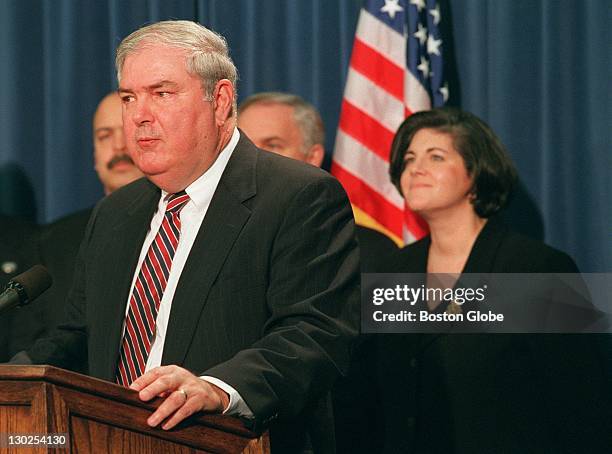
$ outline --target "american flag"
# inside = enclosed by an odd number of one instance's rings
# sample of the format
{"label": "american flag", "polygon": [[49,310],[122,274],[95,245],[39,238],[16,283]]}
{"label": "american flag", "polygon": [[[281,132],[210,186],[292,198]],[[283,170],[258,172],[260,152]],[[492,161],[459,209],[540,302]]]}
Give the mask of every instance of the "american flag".
{"label": "american flag", "polygon": [[342,105],[331,170],[342,183],[350,198],[357,223],[385,233],[399,244],[412,242],[427,234],[426,224],[406,208],[403,199],[391,183],[388,172],[391,143],[395,132],[405,118],[415,112],[443,105],[448,99],[448,85],[444,79],[442,43],[440,31],[440,8],[437,0],[366,0],[360,13]]}

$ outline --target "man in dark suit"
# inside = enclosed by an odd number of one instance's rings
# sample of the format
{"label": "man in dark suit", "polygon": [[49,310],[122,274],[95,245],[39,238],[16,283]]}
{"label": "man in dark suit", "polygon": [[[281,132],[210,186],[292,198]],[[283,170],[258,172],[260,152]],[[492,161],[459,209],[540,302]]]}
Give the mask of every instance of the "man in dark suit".
{"label": "man in dark suit", "polygon": [[[239,107],[239,126],[259,148],[320,167],[324,157],[325,132],[321,116],[315,107],[297,95],[279,92],[260,92],[246,98]],[[377,405],[370,391],[376,384],[368,372],[375,364],[373,339],[364,337],[354,351],[348,375],[340,378],[334,386],[333,395],[333,405],[336,447],[338,452],[370,452],[375,449],[379,440],[370,437],[372,426],[368,421],[368,414],[376,410]],[[356,234],[360,248],[361,272],[374,272],[385,266],[390,256],[398,250],[394,242],[385,235],[375,230],[357,225]]]}
{"label": "man in dark suit", "polygon": [[116,54],[127,146],[130,156],[147,177],[114,192],[98,204],[91,217],[79,253],[74,284],[69,297],[67,319],[50,338],[40,340],[27,352],[31,360],[63,366],[79,358],[88,357],[90,375],[127,384],[144,400],[163,395],[165,400],[147,421],[150,425],[169,429],[198,410],[240,415],[255,428],[271,425],[272,449],[282,452],[333,451],[333,435],[328,432],[327,393],[338,373],[347,369],[351,341],[356,336],[358,316],[358,257],[351,208],[337,180],[314,167],[260,151],[236,129],[235,68],[222,38],[206,28],[188,21],[168,21],[147,26],[125,38]]}
{"label": "man in dark suit", "polygon": [[[239,106],[238,126],[258,147],[277,154],[321,167],[325,154],[325,128],[319,112],[314,106],[295,94],[280,92],[260,92],[247,97]],[[359,242],[361,254],[361,268],[363,272],[374,272],[386,265],[387,258],[397,250],[395,243],[387,236],[375,230],[359,225],[356,229],[356,235]]]}

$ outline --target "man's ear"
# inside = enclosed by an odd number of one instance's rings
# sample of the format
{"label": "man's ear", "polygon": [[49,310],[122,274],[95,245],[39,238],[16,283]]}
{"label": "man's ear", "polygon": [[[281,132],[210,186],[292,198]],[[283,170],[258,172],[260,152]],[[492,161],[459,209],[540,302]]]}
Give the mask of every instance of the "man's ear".
{"label": "man's ear", "polygon": [[216,84],[213,93],[213,99],[215,115],[215,119],[218,126],[222,126],[232,113],[232,109],[234,96],[234,91],[233,84],[227,79],[221,79]]}
{"label": "man's ear", "polygon": [[321,167],[324,158],[325,152],[323,145],[319,144],[314,144],[310,149],[306,158],[306,162],[315,166]]}

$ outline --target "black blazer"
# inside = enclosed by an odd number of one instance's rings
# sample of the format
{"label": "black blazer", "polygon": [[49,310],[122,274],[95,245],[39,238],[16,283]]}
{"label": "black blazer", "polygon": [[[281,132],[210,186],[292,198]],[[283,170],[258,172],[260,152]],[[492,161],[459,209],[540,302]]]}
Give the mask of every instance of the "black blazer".
{"label": "black blazer", "polygon": [[40,259],[47,268],[53,279],[53,285],[45,295],[46,299],[45,303],[48,307],[49,325],[57,322],[62,313],[63,307],[72,283],[77,254],[89,219],[94,208],[88,208],[68,215],[42,227],[39,242]]}
{"label": "black blazer", "polygon": [[[377,367],[381,406],[378,416],[382,422],[384,452],[431,453],[481,453],[604,452],[612,447],[612,408],[610,404],[611,387],[605,378],[593,335],[448,334],[428,335],[384,335],[378,338]],[[491,219],[478,236],[463,272],[500,273],[577,272],[577,267],[569,256],[546,245],[513,232],[496,219]],[[426,271],[430,239],[426,238],[401,250],[384,271],[422,273]]]}
{"label": "black blazer", "polygon": [[[512,231],[498,218],[491,218],[485,225],[477,238],[462,273],[578,273],[578,269],[572,258],[565,253],[550,247],[543,243]],[[425,273],[427,268],[427,259],[431,240],[428,236],[398,251],[381,272],[400,272]]]}
{"label": "black blazer", "polygon": [[[291,452],[313,445],[320,452],[333,448],[333,427],[322,427],[330,418],[323,400],[336,376],[347,368],[350,344],[358,332],[359,262],[351,208],[339,182],[320,169],[256,149],[243,134],[224,172],[184,268],[173,301],[161,364],[178,364],[198,374],[215,376],[231,385],[239,392],[257,418],[249,423],[257,429],[273,422],[270,433],[274,449]],[[77,261],[75,283],[69,296],[67,320],[52,337],[40,341],[27,353],[35,361],[65,366],[87,355],[91,375],[114,382],[126,301],[140,250],[160,196],[160,190],[144,178],[111,194],[97,205],[89,222]]]}

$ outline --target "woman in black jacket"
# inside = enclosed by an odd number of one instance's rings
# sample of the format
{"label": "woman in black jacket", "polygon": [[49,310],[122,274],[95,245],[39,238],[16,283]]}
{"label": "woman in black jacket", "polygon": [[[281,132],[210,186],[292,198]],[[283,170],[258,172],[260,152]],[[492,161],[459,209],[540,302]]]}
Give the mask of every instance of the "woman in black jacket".
{"label": "woman in black jacket", "polygon": [[[409,334],[380,336],[378,340],[378,379],[385,452],[446,453],[612,452],[612,421],[609,395],[612,385],[605,382],[602,365],[590,335],[487,334]],[[393,141],[390,163],[390,178],[411,208],[429,224],[429,236],[399,251],[383,271],[399,273],[452,273],[455,277],[465,273],[578,273],[575,262],[566,254],[512,231],[495,216],[506,203],[516,178],[514,167],[498,138],[486,124],[472,114],[455,109],[443,108],[413,114],[400,126]],[[457,311],[454,303],[428,304],[431,312]]]}

